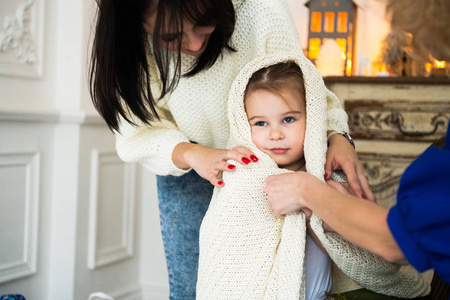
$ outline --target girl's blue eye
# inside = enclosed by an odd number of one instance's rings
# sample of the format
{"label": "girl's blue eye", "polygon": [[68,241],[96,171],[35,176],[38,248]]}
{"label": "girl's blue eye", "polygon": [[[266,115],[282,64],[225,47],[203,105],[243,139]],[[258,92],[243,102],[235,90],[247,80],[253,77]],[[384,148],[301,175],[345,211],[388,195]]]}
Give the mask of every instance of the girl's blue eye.
{"label": "girl's blue eye", "polygon": [[283,119],[283,123],[290,123],[294,122],[295,119],[292,117],[287,117]]}
{"label": "girl's blue eye", "polygon": [[255,123],[255,126],[266,126],[267,124],[267,122],[263,121],[259,121]]}

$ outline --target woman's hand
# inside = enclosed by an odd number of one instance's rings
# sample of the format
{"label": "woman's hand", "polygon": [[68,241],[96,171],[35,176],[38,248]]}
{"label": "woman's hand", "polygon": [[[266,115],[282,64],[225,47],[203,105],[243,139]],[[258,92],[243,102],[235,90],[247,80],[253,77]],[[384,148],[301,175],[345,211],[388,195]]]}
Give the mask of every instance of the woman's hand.
{"label": "woman's hand", "polygon": [[[287,214],[293,212],[303,211],[307,220],[309,220],[313,212],[308,207],[302,192],[304,191],[304,186],[309,184],[313,181],[319,181],[316,177],[305,172],[298,171],[293,173],[286,173],[278,175],[272,175],[267,177],[264,191],[268,196],[268,203],[274,213],[277,217],[283,217]],[[326,231],[334,231],[330,226],[323,221],[323,229]],[[333,183],[340,184],[335,182]]]}
{"label": "woman's hand", "polygon": [[339,134],[334,134],[330,139],[330,144],[327,152],[325,168],[325,178],[329,179],[331,175],[332,171],[341,169],[347,177],[348,182],[355,196],[373,201],[375,201],[375,199],[365,176],[361,165],[358,160],[357,153],[345,137],[344,137]]}
{"label": "woman's hand", "polygon": [[[302,195],[303,189],[303,185],[308,183],[309,180],[319,180],[306,172],[297,171],[297,172],[280,174],[281,175],[272,175],[267,177],[264,191],[268,196],[268,204],[277,217],[282,217],[289,213],[298,211],[307,208],[306,203]],[[308,216],[308,209],[304,211]]]}
{"label": "woman's hand", "polygon": [[239,146],[231,150],[210,148],[202,145],[190,143],[180,143],[175,148],[172,155],[172,160],[177,167],[183,169],[192,168],[203,178],[209,181],[213,185],[217,187],[223,187],[224,183],[218,176],[221,171],[225,171],[229,172],[235,170],[235,165],[227,163],[228,160],[233,160],[246,165],[252,162],[257,162],[258,159],[251,150],[245,147]]}

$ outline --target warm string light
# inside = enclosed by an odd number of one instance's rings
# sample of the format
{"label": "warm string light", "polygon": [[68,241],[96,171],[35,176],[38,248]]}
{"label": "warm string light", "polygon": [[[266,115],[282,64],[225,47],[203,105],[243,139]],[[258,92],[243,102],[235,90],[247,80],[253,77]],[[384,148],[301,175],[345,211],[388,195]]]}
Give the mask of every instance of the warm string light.
{"label": "warm string light", "polygon": [[352,64],[352,60],[350,59],[347,60],[346,69],[346,76],[351,76]]}
{"label": "warm string light", "polygon": [[352,74],[352,62],[353,56],[352,58],[353,46],[353,41],[352,37],[353,33],[353,24],[351,21],[349,24],[349,30],[347,55],[347,59],[345,71],[345,75],[347,76],[351,76]]}

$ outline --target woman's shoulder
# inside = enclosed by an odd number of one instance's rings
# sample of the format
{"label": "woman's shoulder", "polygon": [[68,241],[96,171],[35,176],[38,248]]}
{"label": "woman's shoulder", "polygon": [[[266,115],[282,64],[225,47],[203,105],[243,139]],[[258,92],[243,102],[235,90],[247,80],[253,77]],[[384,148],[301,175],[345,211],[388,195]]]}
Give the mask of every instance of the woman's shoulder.
{"label": "woman's shoulder", "polygon": [[292,22],[290,13],[287,5],[284,0],[243,0],[241,6],[236,11],[237,19],[236,28],[247,31],[256,30],[257,33],[269,32],[277,28],[285,28],[290,26]]}
{"label": "woman's shoulder", "polygon": [[268,14],[272,14],[281,12],[283,13],[287,12],[288,7],[284,0],[233,0],[233,4],[236,2],[235,8],[238,13],[250,13],[254,15]]}
{"label": "woman's shoulder", "polygon": [[301,51],[298,35],[288,7],[284,0],[244,0],[243,4],[237,12],[237,20],[234,38],[235,42],[243,44],[244,46],[253,42],[256,46],[258,51],[262,51],[262,53],[269,53],[283,51]]}

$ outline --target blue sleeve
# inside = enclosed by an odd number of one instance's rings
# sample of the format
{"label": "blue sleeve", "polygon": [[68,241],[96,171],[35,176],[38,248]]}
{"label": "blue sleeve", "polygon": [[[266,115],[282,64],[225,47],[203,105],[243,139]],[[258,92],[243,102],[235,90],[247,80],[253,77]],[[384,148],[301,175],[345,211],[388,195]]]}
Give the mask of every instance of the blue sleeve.
{"label": "blue sleeve", "polygon": [[412,163],[406,170],[401,179],[397,197],[397,204],[391,208],[388,217],[389,228],[408,261],[419,271],[424,271],[431,268],[445,281],[450,284],[450,140],[450,135],[447,129],[446,144],[443,150],[433,146],[429,148]]}

